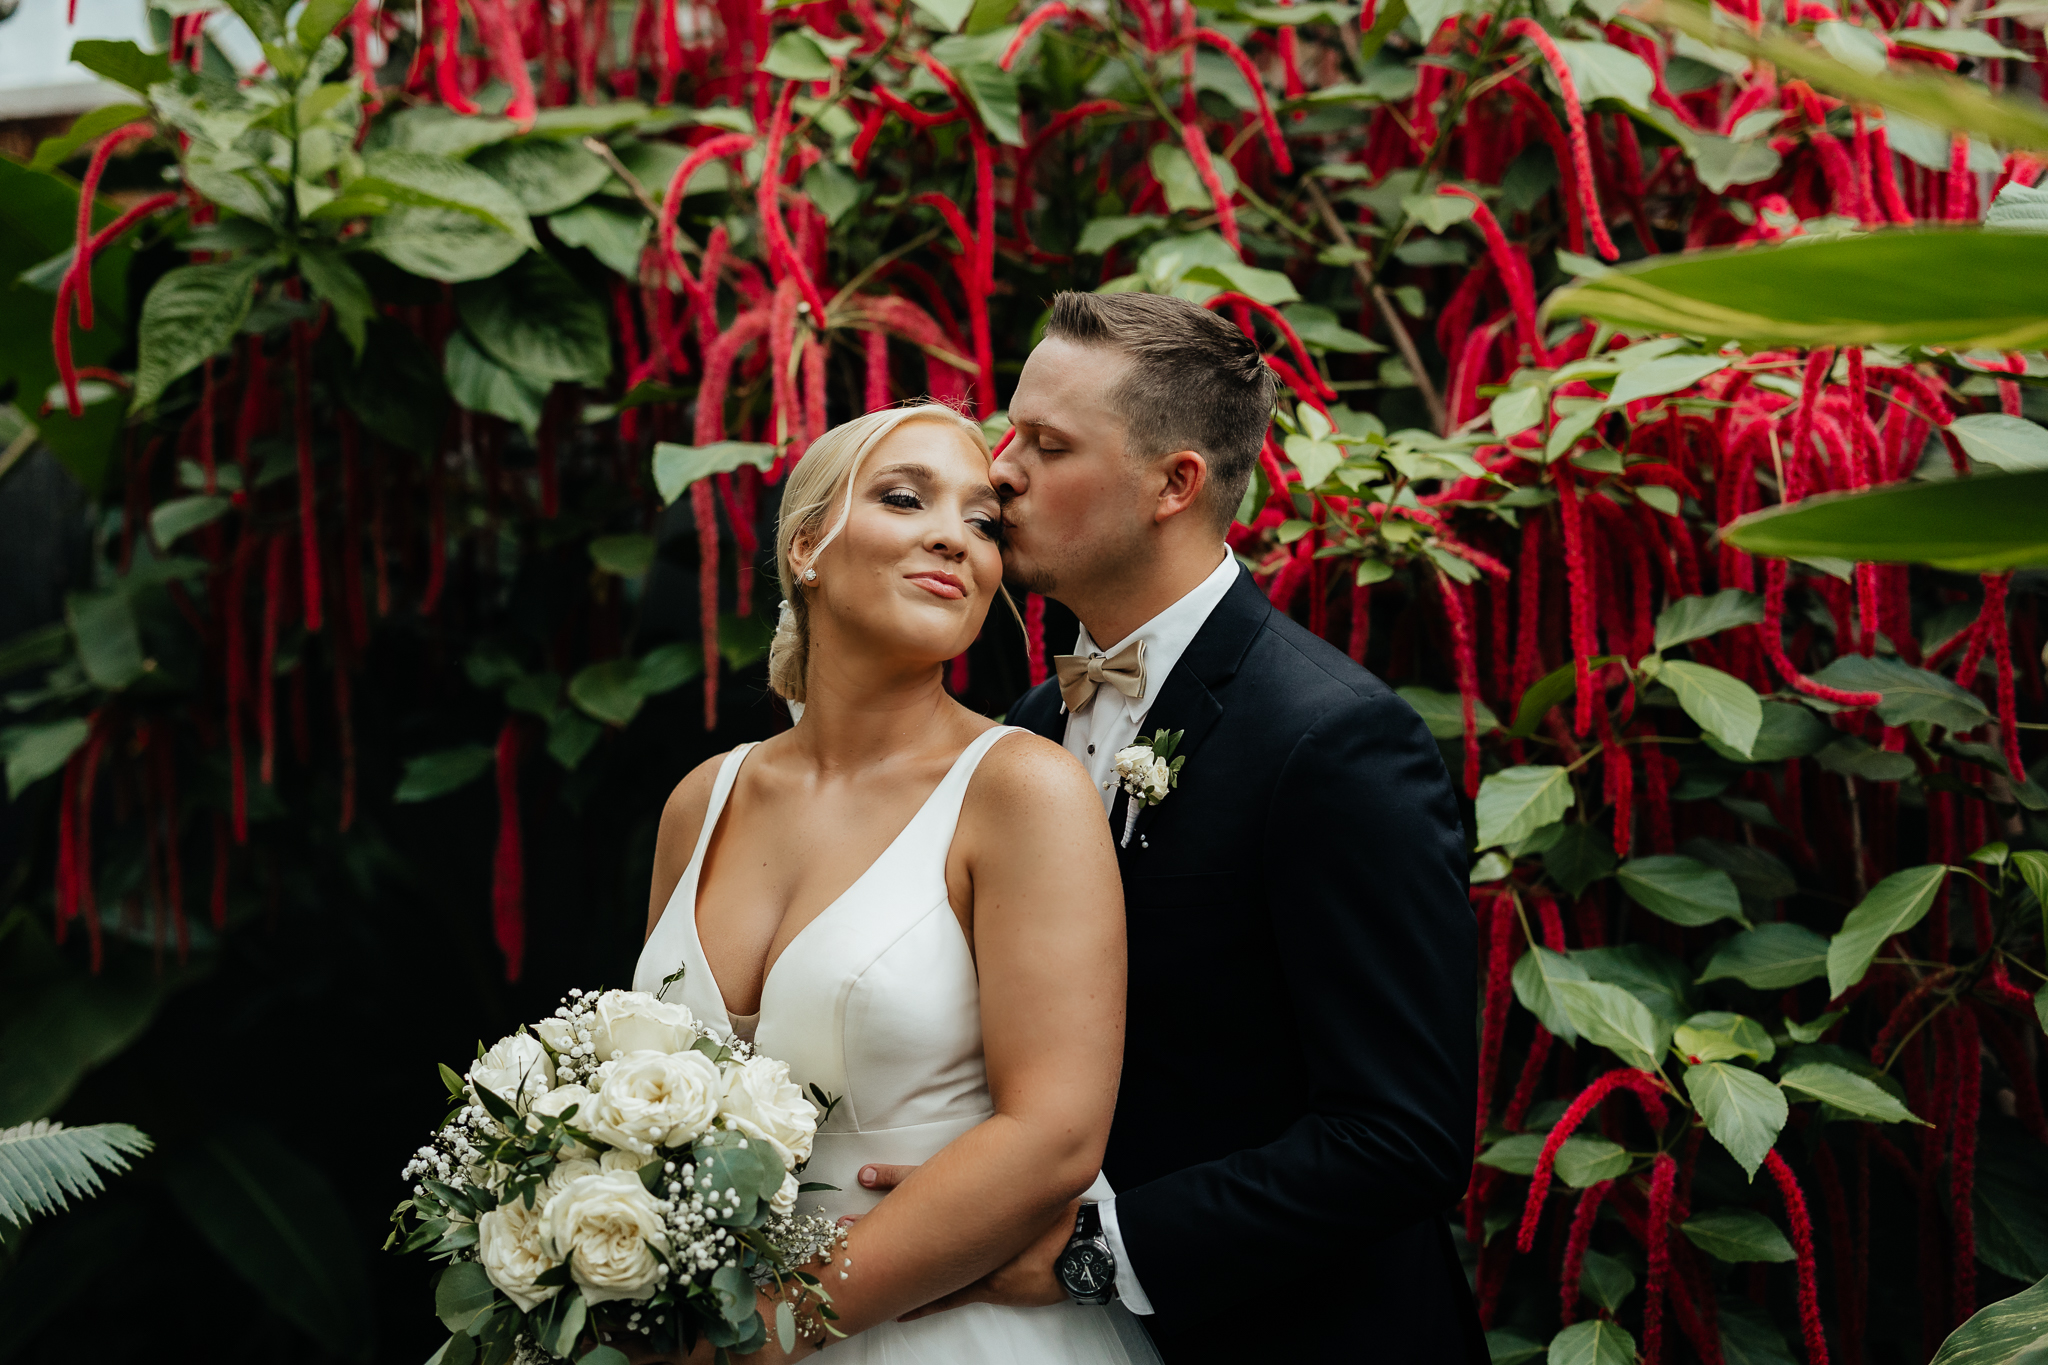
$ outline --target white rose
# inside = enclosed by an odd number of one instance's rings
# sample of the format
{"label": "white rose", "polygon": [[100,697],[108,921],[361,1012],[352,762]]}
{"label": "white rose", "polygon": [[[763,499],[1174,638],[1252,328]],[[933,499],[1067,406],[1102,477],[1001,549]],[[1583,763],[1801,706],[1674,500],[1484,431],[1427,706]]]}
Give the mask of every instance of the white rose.
{"label": "white rose", "polygon": [[568,1054],[576,1044],[573,1028],[567,1020],[552,1016],[539,1021],[533,1027],[533,1032],[557,1054]]}
{"label": "white rose", "polygon": [[649,1051],[676,1053],[687,1050],[703,1033],[688,1008],[665,1002],[646,992],[607,990],[597,1001],[591,1035],[595,1058],[609,1060],[616,1054]]}
{"label": "white rose", "polygon": [[472,1086],[489,1090],[522,1111],[528,1102],[550,1091],[554,1084],[553,1066],[539,1040],[521,1031],[503,1038],[468,1068],[467,1078]]}
{"label": "white rose", "polygon": [[645,1156],[625,1149],[614,1148],[604,1151],[598,1158],[599,1165],[604,1172],[624,1171],[637,1173],[649,1158]]}
{"label": "white rose", "polygon": [[1146,795],[1155,802],[1167,795],[1171,785],[1171,769],[1166,760],[1154,757],[1145,778]]}
{"label": "white rose", "polygon": [[646,1298],[661,1285],[663,1262],[656,1253],[667,1249],[667,1239],[656,1204],[635,1176],[626,1172],[587,1174],[572,1181],[547,1203],[542,1221],[546,1247],[560,1259],[567,1260],[587,1302]]}
{"label": "white rose", "polygon": [[692,1051],[670,1054],[654,1051],[635,1051],[614,1062],[587,1114],[584,1130],[614,1147],[625,1149],[646,1158],[660,1146],[676,1146],[690,1143],[708,1128],[718,1113],[721,1084],[717,1066],[702,1054]]}
{"label": "white rose", "polygon": [[535,1286],[536,1278],[559,1263],[549,1252],[542,1238],[542,1214],[539,1207],[528,1208],[523,1199],[514,1199],[482,1215],[478,1222],[478,1256],[489,1280],[523,1311],[530,1311],[557,1293],[559,1286]]}
{"label": "white rose", "polygon": [[786,1174],[781,1186],[770,1201],[771,1212],[777,1215],[786,1215],[793,1211],[799,1196],[799,1183],[795,1174]]}
{"label": "white rose", "polygon": [[551,1199],[575,1180],[587,1175],[601,1174],[603,1170],[598,1160],[578,1157],[558,1162],[543,1184],[536,1201],[537,1205],[544,1207]]}
{"label": "white rose", "polygon": [[721,1114],[731,1126],[750,1137],[767,1141],[776,1149],[787,1167],[808,1159],[817,1126],[816,1109],[790,1079],[787,1063],[757,1056],[732,1067],[726,1079]]}
{"label": "white rose", "polygon": [[588,1112],[593,1093],[580,1084],[565,1084],[533,1099],[529,1107],[529,1112],[550,1117],[559,1117],[572,1106],[576,1106],[579,1112],[569,1120],[573,1124],[578,1124]]}
{"label": "white rose", "polygon": [[1153,755],[1149,745],[1137,744],[1118,750],[1114,760],[1115,771],[1121,776],[1129,776],[1138,772],[1152,761]]}

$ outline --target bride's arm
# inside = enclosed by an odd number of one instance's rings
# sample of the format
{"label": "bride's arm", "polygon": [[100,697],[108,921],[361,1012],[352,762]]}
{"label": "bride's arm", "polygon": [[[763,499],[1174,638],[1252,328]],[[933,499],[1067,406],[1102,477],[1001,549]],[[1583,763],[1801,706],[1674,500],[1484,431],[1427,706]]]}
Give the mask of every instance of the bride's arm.
{"label": "bride's arm", "polygon": [[947,1146],[852,1227],[841,1258],[853,1261],[823,1274],[844,1331],[850,1334],[899,1316],[965,1286],[1006,1262],[1044,1231],[1056,1212],[1084,1191],[1100,1170],[1123,1056],[1126,954],[1120,881],[1103,808],[1084,770],[1062,749],[1034,736],[1015,735],[998,742],[976,772],[956,835],[972,885],[972,934],[980,986],[983,1039],[994,1116]]}

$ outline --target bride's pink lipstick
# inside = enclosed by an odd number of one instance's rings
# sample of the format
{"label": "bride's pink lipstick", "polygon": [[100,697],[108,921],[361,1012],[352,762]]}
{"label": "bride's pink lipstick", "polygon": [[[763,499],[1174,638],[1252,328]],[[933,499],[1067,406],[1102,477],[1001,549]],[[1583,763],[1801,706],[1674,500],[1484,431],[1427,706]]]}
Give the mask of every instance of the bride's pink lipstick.
{"label": "bride's pink lipstick", "polygon": [[924,571],[905,576],[911,581],[942,598],[956,600],[966,597],[964,585],[952,575],[938,571]]}

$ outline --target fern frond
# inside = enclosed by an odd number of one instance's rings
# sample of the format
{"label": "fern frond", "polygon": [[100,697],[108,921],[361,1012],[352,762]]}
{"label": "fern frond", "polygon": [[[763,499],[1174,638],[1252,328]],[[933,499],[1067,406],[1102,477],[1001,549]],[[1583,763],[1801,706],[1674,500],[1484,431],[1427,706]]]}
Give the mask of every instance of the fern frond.
{"label": "fern frond", "polygon": [[148,1137],[130,1125],[109,1123],[71,1129],[52,1121],[44,1120],[0,1130],[0,1217],[20,1227],[33,1217],[66,1209],[70,1199],[98,1193],[102,1187],[99,1171],[119,1172],[128,1169],[128,1157],[147,1153],[153,1145]]}

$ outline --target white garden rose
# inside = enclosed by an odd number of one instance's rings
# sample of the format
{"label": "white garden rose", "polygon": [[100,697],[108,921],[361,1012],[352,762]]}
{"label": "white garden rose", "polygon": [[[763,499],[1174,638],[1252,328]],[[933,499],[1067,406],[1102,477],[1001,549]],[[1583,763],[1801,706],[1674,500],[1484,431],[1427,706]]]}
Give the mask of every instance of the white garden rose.
{"label": "white garden rose", "polygon": [[543,1214],[537,1200],[536,1207],[528,1208],[523,1199],[513,1199],[482,1215],[478,1222],[478,1257],[490,1282],[522,1310],[528,1312],[557,1293],[559,1286],[536,1286],[535,1279],[559,1263],[549,1252],[542,1235]]}
{"label": "white garden rose", "polygon": [[658,1208],[637,1177],[625,1171],[584,1175],[570,1182],[547,1203],[542,1221],[546,1248],[569,1265],[587,1303],[646,1298],[661,1285],[663,1264],[656,1252],[667,1248],[667,1240]]}
{"label": "white garden rose", "polygon": [[786,1215],[793,1211],[800,1193],[799,1182],[795,1174],[785,1174],[782,1184],[770,1201],[770,1209],[773,1214]]}
{"label": "white garden rose", "polygon": [[786,1167],[809,1158],[817,1125],[816,1109],[790,1077],[787,1063],[759,1056],[733,1066],[728,1074],[720,1113],[730,1126],[753,1138],[768,1141],[777,1151]]}
{"label": "white garden rose", "polygon": [[717,1066],[701,1053],[689,1051],[672,1054],[642,1049],[628,1054],[612,1063],[581,1127],[598,1139],[646,1158],[660,1147],[685,1145],[704,1133],[719,1112],[721,1083]]}
{"label": "white garden rose", "polygon": [[605,1172],[624,1171],[637,1173],[649,1158],[629,1150],[614,1148],[603,1151],[598,1158],[599,1167]]}
{"label": "white garden rose", "polygon": [[611,990],[598,997],[591,1037],[595,1057],[601,1061],[638,1051],[675,1053],[687,1050],[703,1034],[687,1007],[665,1002],[646,992]]}
{"label": "white garden rose", "polygon": [[536,1201],[538,1205],[543,1206],[575,1180],[587,1175],[601,1174],[604,1169],[597,1159],[577,1157],[558,1162],[543,1184]]}
{"label": "white garden rose", "polygon": [[467,1078],[474,1087],[489,1090],[523,1112],[529,1102],[549,1092],[554,1085],[553,1065],[538,1039],[522,1031],[501,1039],[469,1067]]}
{"label": "white garden rose", "polygon": [[566,1019],[551,1016],[537,1022],[533,1027],[535,1034],[557,1054],[569,1054],[577,1042],[572,1025]]}
{"label": "white garden rose", "polygon": [[572,1106],[576,1106],[579,1112],[569,1120],[573,1124],[578,1124],[587,1115],[593,1093],[580,1084],[571,1083],[557,1087],[533,1099],[529,1107],[530,1112],[551,1117],[559,1117]]}
{"label": "white garden rose", "polygon": [[1171,769],[1166,760],[1154,757],[1144,781],[1146,796],[1154,802],[1164,798],[1171,786]]}

